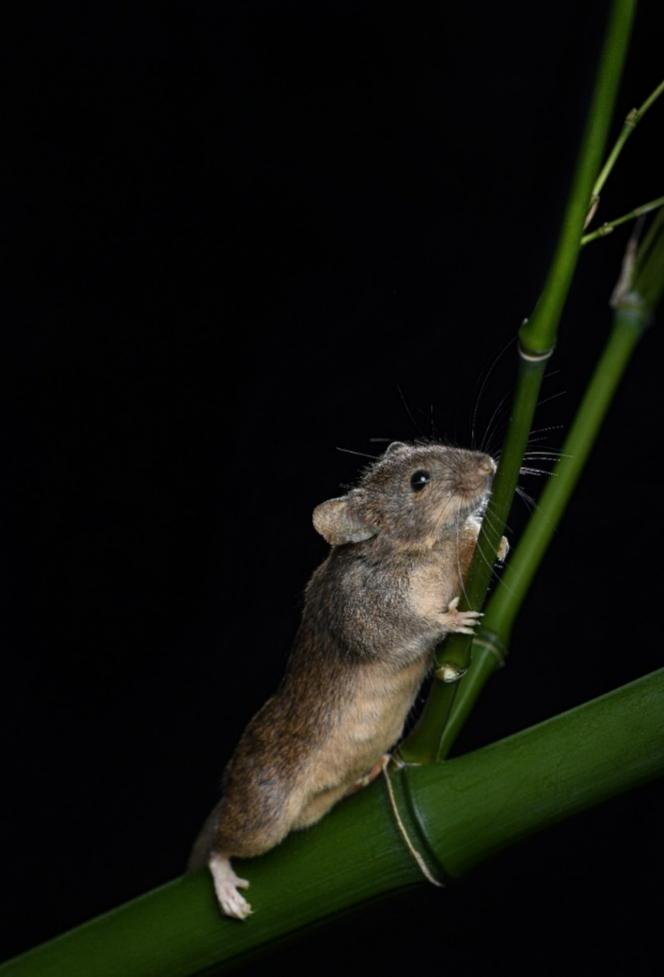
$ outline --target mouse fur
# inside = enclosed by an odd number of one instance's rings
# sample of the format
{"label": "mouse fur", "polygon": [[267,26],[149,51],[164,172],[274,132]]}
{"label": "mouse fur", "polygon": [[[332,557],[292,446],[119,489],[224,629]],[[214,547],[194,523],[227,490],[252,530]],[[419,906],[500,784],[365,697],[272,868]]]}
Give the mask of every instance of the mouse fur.
{"label": "mouse fur", "polygon": [[395,442],[364,471],[357,485],[346,494],[315,507],[313,525],[332,547],[328,556],[314,572],[305,589],[304,610],[280,686],[248,723],[223,774],[221,799],[210,814],[194,846],[188,869],[210,866],[222,912],[244,919],[252,909],[238,890],[249,884],[235,875],[230,863],[231,857],[251,858],[276,846],[291,830],[304,828],[318,821],[338,800],[373,779],[382,769],[382,758],[398,740],[423,679],[431,667],[434,646],[453,630],[471,634],[479,615],[474,611],[460,612],[455,608],[472,558],[496,463],[484,453],[437,444]]}

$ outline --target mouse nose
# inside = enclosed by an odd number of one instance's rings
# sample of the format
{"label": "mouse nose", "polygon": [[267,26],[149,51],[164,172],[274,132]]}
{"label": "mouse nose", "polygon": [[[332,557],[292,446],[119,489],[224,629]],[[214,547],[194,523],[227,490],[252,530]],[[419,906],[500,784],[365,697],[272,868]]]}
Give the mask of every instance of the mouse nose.
{"label": "mouse nose", "polygon": [[489,455],[484,455],[479,462],[478,467],[480,474],[488,476],[494,474],[497,467],[495,462]]}

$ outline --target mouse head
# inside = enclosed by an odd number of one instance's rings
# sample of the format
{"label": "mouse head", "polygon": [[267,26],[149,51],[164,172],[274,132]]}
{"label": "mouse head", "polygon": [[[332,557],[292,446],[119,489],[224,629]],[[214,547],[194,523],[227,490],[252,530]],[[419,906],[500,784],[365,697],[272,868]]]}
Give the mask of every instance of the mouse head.
{"label": "mouse head", "polygon": [[333,546],[359,542],[378,536],[404,547],[430,547],[465,520],[471,513],[479,509],[487,498],[496,466],[494,460],[484,453],[450,447],[435,443],[411,444],[393,442],[379,459],[365,470],[358,485],[342,497],[329,500],[316,507],[313,514],[315,529]]}

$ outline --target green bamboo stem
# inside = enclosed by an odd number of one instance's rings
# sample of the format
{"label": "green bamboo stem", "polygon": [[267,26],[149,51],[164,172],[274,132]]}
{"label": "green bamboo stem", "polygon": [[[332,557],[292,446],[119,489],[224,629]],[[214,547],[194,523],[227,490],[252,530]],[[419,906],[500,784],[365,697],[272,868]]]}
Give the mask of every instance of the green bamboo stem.
{"label": "green bamboo stem", "polygon": [[[514,465],[499,464],[476,555],[463,597],[465,606],[477,608],[481,606],[490,581],[494,555],[497,551],[507,513],[513,497],[519,474]],[[424,709],[419,721],[410,735],[399,747],[399,757],[406,762],[426,762],[438,756],[442,732],[453,703],[457,686],[444,680],[433,683]],[[546,364],[545,360],[534,362],[521,358],[514,401],[515,405],[502,455],[521,459],[525,450]],[[467,670],[471,640],[463,635],[452,635],[436,652],[436,674],[444,678],[448,669],[452,676],[458,678]]]}
{"label": "green bamboo stem", "polygon": [[541,560],[559,523],[590,452],[620,380],[648,320],[648,312],[641,303],[616,310],[612,332],[592,377],[563,448],[563,453],[554,470],[556,477],[548,482],[539,500],[537,509],[531,518],[503,574],[500,586],[489,601],[477,638],[473,640],[471,654],[472,666],[460,681],[441,736],[438,757],[447,755],[487,680],[501,662],[493,648],[506,649],[509,643],[512,626]]}
{"label": "green bamboo stem", "polygon": [[615,228],[627,222],[635,219],[663,206],[664,206],[664,196],[661,196],[634,209],[618,218],[604,223],[594,231],[583,236],[580,243],[582,247],[599,238],[604,237],[613,232]]}
{"label": "green bamboo stem", "polygon": [[577,262],[581,236],[596,175],[604,149],[628,44],[636,4],[630,0],[614,0],[610,13],[593,95],[588,111],[586,123],[557,248],[547,280],[533,316],[522,327],[519,334],[522,347],[530,353],[548,354],[555,343],[558,323],[566,299]]}
{"label": "green bamboo stem", "polygon": [[570,498],[591,450],[619,382],[645,326],[643,312],[637,307],[620,309],[615,312],[613,329],[603,354],[599,361],[563,449],[570,456],[560,459],[555,468],[556,480],[547,483],[538,502],[538,511],[528,524],[513,558],[502,577],[505,587],[498,590],[487,607],[484,623],[488,630],[498,633],[504,642],[508,643],[513,623],[529,586]]}
{"label": "green bamboo stem", "polygon": [[471,666],[454,690],[454,696],[447,708],[445,727],[441,736],[437,757],[441,759],[447,755],[484,685],[501,661],[509,642],[514,621],[540,562],[567,505],[593,445],[617,387],[638,341],[651,320],[652,314],[664,295],[664,211],[660,211],[636,255],[632,254],[632,241],[628,247],[618,294],[614,294],[613,327],[607,344],[594,372],[554,470],[556,479],[548,483],[501,580],[502,585],[492,596],[480,629],[471,646]]}
{"label": "green bamboo stem", "polygon": [[[635,0],[613,0],[607,24],[604,43],[564,218],[551,268],[532,317],[524,321],[519,332],[519,372],[507,436],[496,475],[492,499],[484,520],[466,587],[467,598],[462,605],[478,609],[482,606],[490,579],[490,570],[510,509],[547,361],[555,345],[560,318],[580,252],[580,241],[593,183],[604,149],[635,10]],[[458,685],[435,681],[418,723],[399,749],[400,756],[408,763],[425,763],[442,756],[442,736],[458,694]],[[485,670],[476,654],[471,662],[470,641],[453,634],[436,653],[437,676],[461,675],[468,670]],[[474,687],[479,676],[467,675],[461,680],[465,685],[464,695]]]}
{"label": "green bamboo stem", "polygon": [[[341,803],[316,827],[294,834],[266,856],[243,863],[239,871],[250,879],[255,914],[243,923],[220,916],[207,872],[177,879],[0,966],[0,977],[190,977],[222,969],[286,936],[352,907],[416,884],[427,884],[401,836],[381,778],[370,787]],[[459,877],[497,851],[553,823],[664,774],[664,668],[550,720],[463,757],[440,764],[397,771],[391,775],[401,814],[415,844],[425,846],[438,871],[449,879]]]}
{"label": "green bamboo stem", "polygon": [[633,260],[629,246],[621,280],[621,292],[614,296],[613,326],[604,351],[596,366],[554,470],[557,479],[546,484],[537,507],[502,578],[505,585],[496,591],[489,602],[482,627],[496,634],[504,644],[508,644],[512,627],[528,588],[571,496],[591,450],[617,387],[628,364],[635,347],[651,320],[654,310],[664,294],[664,216],[660,213],[654,226],[655,234],[647,237]]}

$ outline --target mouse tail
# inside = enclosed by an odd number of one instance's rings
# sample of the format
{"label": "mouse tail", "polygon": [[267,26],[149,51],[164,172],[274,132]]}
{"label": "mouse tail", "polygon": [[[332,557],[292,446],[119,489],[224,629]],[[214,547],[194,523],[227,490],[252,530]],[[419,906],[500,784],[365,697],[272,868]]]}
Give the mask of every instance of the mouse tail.
{"label": "mouse tail", "polygon": [[219,818],[219,805],[216,805],[211,812],[205,821],[194,843],[187,864],[186,872],[190,873],[207,867],[217,830]]}

